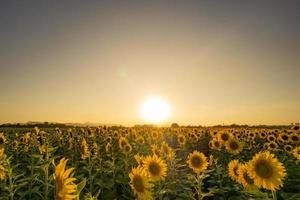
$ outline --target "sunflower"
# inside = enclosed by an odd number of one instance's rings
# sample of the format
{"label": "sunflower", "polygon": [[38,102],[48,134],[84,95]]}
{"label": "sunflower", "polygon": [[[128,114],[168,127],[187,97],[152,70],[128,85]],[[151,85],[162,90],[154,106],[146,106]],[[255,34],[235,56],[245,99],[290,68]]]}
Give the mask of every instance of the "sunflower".
{"label": "sunflower", "polygon": [[70,177],[70,174],[73,172],[74,168],[65,169],[66,167],[67,160],[64,158],[62,158],[57,166],[53,163],[55,167],[55,171],[53,175],[55,182],[55,199],[58,200],[71,200],[77,198],[76,191],[77,193],[77,188],[76,184],[72,183],[77,179]]}
{"label": "sunflower", "polygon": [[136,141],[139,145],[143,145],[145,142],[144,138],[141,136],[139,136],[136,140]]}
{"label": "sunflower", "polygon": [[202,153],[197,151],[193,151],[193,152],[189,154],[187,163],[188,163],[190,168],[196,173],[198,174],[206,170],[208,166],[208,164],[207,157]]}
{"label": "sunflower", "polygon": [[5,169],[2,163],[0,161],[0,181],[3,180],[5,180],[6,176],[5,171]]}
{"label": "sunflower", "polygon": [[276,139],[277,138],[273,135],[269,135],[268,134],[267,139],[269,142],[274,142]]}
{"label": "sunflower", "polygon": [[164,179],[167,174],[167,166],[166,162],[154,154],[153,156],[147,156],[143,161],[143,166],[147,174],[152,181],[164,180]]}
{"label": "sunflower", "polygon": [[130,174],[129,175],[130,181],[130,185],[133,191],[133,192],[137,197],[137,199],[144,200],[148,200],[153,199],[152,196],[151,190],[153,186],[153,184],[149,182],[149,181],[143,168],[141,167],[136,167],[138,168],[133,168]]}
{"label": "sunflower", "polygon": [[237,154],[241,152],[242,151],[242,147],[241,143],[235,138],[234,137],[230,138],[225,144],[226,148],[226,150],[229,152],[233,154]]}
{"label": "sunflower", "polygon": [[85,139],[84,137],[81,143],[81,159],[85,160],[85,159],[89,157],[90,154],[88,145]]}
{"label": "sunflower", "polygon": [[111,144],[109,143],[107,143],[105,147],[105,149],[106,153],[110,152],[110,151],[112,148]]}
{"label": "sunflower", "polygon": [[231,160],[228,165],[229,177],[230,175],[231,179],[238,182],[239,180],[239,176],[238,171],[240,164],[238,160]]}
{"label": "sunflower", "polygon": [[278,148],[278,144],[275,142],[270,142],[266,143],[267,145],[267,149],[271,151],[276,151]]}
{"label": "sunflower", "polygon": [[109,143],[113,142],[112,141],[112,136],[111,138],[110,136],[106,138],[106,142]]}
{"label": "sunflower", "polygon": [[158,156],[160,155],[160,151],[157,145],[156,144],[152,144],[151,147],[151,149],[152,153]]}
{"label": "sunflower", "polygon": [[287,135],[287,134],[283,132],[284,133],[279,134],[278,138],[279,138],[283,141],[285,142],[283,143],[287,143],[289,140],[289,135]]}
{"label": "sunflower", "polygon": [[259,136],[261,139],[265,139],[267,136],[266,132],[261,132],[260,131]]}
{"label": "sunflower", "polygon": [[4,152],[4,148],[0,147],[0,180],[4,180],[6,176],[5,173],[5,168],[3,163],[6,158],[6,156]]}
{"label": "sunflower", "polygon": [[131,153],[132,149],[132,147],[129,143],[123,148],[123,152],[126,154],[127,154]]}
{"label": "sunflower", "polygon": [[216,150],[220,150],[222,146],[222,142],[217,139],[214,139],[210,141],[211,147],[211,148]]}
{"label": "sunflower", "polygon": [[167,144],[169,143],[163,142],[161,146],[160,153],[164,156],[169,159],[173,159],[175,156],[174,150]]}
{"label": "sunflower", "polygon": [[0,133],[0,146],[2,144],[6,144],[7,142],[7,140],[4,134],[5,133]]}
{"label": "sunflower", "polygon": [[181,134],[180,133],[177,137],[177,141],[180,146],[184,146],[186,142],[186,138],[185,135]]}
{"label": "sunflower", "polygon": [[295,157],[299,160],[300,160],[300,146],[297,146],[299,147],[294,148],[292,152]]}
{"label": "sunflower", "polygon": [[285,144],[284,149],[287,153],[291,153],[293,149],[294,148],[290,145],[286,145]]}
{"label": "sunflower", "polygon": [[296,133],[293,133],[289,135],[289,141],[294,144],[298,144],[300,140],[300,136]]}
{"label": "sunflower", "polygon": [[282,163],[272,154],[267,151],[263,152],[261,152],[256,154],[249,162],[248,169],[249,167],[249,174],[252,179],[254,179],[255,184],[259,187],[274,191],[280,187],[283,186],[283,179],[284,179],[286,175],[286,171]]}
{"label": "sunflower", "polygon": [[118,142],[119,144],[119,148],[122,149],[128,144],[128,142],[126,138],[124,137],[120,137]]}
{"label": "sunflower", "polygon": [[249,170],[247,166],[248,165],[242,164],[241,163],[238,169],[238,182],[242,184],[245,189],[249,191],[253,191],[253,190],[257,189],[257,187],[254,182],[254,181],[249,175]]}
{"label": "sunflower", "polygon": [[152,131],[151,134],[151,136],[154,141],[159,139],[161,136],[161,134],[160,133],[156,131]]}
{"label": "sunflower", "polygon": [[142,156],[138,153],[139,154],[134,155],[134,157],[136,161],[139,166],[142,166],[144,158],[146,157]]}
{"label": "sunflower", "polygon": [[230,133],[226,132],[219,132],[218,135],[219,140],[225,142],[227,142],[232,136]]}

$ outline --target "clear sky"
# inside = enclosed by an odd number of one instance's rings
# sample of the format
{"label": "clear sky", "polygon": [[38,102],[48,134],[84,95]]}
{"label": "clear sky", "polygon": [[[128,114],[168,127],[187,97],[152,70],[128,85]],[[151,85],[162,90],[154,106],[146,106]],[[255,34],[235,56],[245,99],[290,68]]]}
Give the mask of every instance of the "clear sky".
{"label": "clear sky", "polygon": [[287,124],[300,121],[300,1],[237,1],[140,1],[32,1],[2,0],[0,7],[0,123],[36,121],[116,123],[130,125],[143,122],[139,112],[142,104],[149,96],[159,96],[165,98],[171,106],[172,114],[165,123],[176,122],[180,124],[200,124],[204,125],[237,123],[258,124]]}

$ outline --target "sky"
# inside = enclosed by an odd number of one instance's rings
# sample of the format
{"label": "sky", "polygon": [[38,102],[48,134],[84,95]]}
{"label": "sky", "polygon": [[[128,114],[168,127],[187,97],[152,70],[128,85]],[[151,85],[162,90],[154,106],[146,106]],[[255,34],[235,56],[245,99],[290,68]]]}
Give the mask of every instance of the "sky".
{"label": "sky", "polygon": [[149,97],[156,96],[164,98],[171,106],[171,115],[164,123],[168,123],[212,125],[217,124],[287,124],[300,121],[300,1],[232,1],[188,1],[126,1],[34,1],[2,0],[0,7],[0,123],[23,122],[32,121],[113,123],[127,125],[146,123],[140,114],[140,107]]}

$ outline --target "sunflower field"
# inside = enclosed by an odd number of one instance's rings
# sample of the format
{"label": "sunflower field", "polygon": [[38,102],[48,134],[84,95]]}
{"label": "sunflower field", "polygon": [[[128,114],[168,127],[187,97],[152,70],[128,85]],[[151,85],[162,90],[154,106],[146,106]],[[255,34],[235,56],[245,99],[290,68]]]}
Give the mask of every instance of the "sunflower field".
{"label": "sunflower field", "polygon": [[90,200],[94,199],[113,200],[139,199],[144,200],[156,199],[161,200],[177,199],[188,200],[213,199],[222,200],[273,199],[300,200],[300,130],[297,126],[286,129],[264,128],[198,128],[126,127],[102,127],[79,128],[81,127],[66,128],[0,128],[0,199],[11,200],[18,199],[33,200],[74,200],[83,199]]}

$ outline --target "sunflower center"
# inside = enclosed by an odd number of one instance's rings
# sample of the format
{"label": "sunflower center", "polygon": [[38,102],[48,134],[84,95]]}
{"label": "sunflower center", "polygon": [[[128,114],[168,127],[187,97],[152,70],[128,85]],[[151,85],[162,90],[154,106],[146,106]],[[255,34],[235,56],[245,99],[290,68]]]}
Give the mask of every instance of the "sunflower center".
{"label": "sunflower center", "polygon": [[263,178],[267,178],[265,179],[272,177],[273,173],[272,167],[267,163],[265,162],[267,161],[262,161],[258,163],[257,162],[255,169],[255,170],[258,175],[259,176]]}
{"label": "sunflower center", "polygon": [[192,161],[192,165],[195,167],[200,167],[202,162],[201,163],[201,159],[198,157],[193,157],[191,161]]}
{"label": "sunflower center", "polygon": [[291,151],[292,149],[292,147],[291,146],[287,146],[285,147],[286,151]]}
{"label": "sunflower center", "polygon": [[220,145],[220,143],[219,142],[215,142],[214,146],[215,145],[217,147],[221,146]]}
{"label": "sunflower center", "polygon": [[145,189],[144,183],[142,177],[140,175],[136,175],[133,180],[133,186],[137,192],[143,192]]}
{"label": "sunflower center", "polygon": [[123,140],[122,142],[121,140],[121,147],[123,147],[127,145],[127,142]]}
{"label": "sunflower center", "polygon": [[227,141],[229,138],[228,134],[222,134],[221,136],[222,140]]}
{"label": "sunflower center", "polygon": [[237,150],[238,149],[238,145],[237,142],[231,142],[230,144],[230,148],[233,150]]}
{"label": "sunflower center", "polygon": [[235,176],[239,176],[238,171],[238,167],[237,166],[233,168],[233,173],[234,171]]}
{"label": "sunflower center", "polygon": [[149,165],[149,170],[150,174],[154,175],[155,176],[159,175],[160,173],[160,165],[159,167],[158,163],[154,162],[151,162]]}
{"label": "sunflower center", "polygon": [[126,145],[125,147],[125,151],[128,152],[130,151],[130,146]]}
{"label": "sunflower center", "polygon": [[289,138],[285,135],[283,135],[282,138],[283,140],[287,140]]}
{"label": "sunflower center", "polygon": [[297,136],[293,136],[290,138],[294,141],[298,141],[298,137]]}

